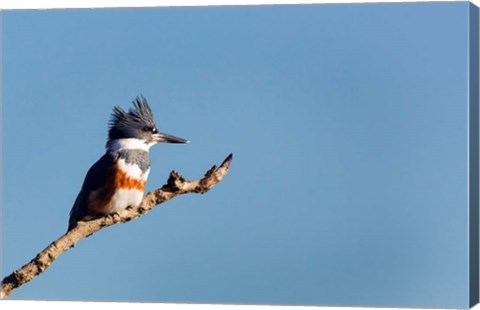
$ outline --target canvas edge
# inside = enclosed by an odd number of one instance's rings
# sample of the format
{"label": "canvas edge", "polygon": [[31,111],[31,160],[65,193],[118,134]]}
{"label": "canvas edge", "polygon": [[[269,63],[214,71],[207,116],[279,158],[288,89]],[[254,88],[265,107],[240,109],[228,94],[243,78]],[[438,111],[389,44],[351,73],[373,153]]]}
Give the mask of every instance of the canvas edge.
{"label": "canvas edge", "polygon": [[468,97],[469,105],[468,109],[469,137],[469,148],[468,153],[469,159],[468,163],[469,167],[469,245],[469,307],[473,307],[479,303],[479,12],[478,7],[471,3],[469,4],[469,51],[469,55],[468,59],[469,63],[469,92]]}

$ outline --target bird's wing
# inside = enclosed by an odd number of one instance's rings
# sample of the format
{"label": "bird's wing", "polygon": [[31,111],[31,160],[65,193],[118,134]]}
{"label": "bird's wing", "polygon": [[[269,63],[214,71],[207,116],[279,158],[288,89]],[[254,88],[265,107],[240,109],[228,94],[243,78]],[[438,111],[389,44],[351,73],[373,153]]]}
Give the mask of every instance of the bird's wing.
{"label": "bird's wing", "polygon": [[93,192],[106,188],[113,167],[115,163],[115,159],[114,156],[107,152],[91,167],[87,173],[80,191],[70,212],[69,230],[75,226],[78,220],[80,220],[90,214],[89,204],[90,196]]}

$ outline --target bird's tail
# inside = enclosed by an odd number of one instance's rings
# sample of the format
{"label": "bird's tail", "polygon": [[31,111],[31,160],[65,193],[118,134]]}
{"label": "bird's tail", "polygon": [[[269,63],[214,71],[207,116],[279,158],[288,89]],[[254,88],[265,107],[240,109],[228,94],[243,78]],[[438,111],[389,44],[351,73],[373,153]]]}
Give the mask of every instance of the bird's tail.
{"label": "bird's tail", "polygon": [[76,227],[78,222],[76,218],[71,215],[69,220],[67,232],[68,232],[74,228],[75,227]]}
{"label": "bird's tail", "polygon": [[83,196],[82,193],[79,193],[71,210],[69,214],[69,220],[67,232],[68,232],[72,229],[77,226],[78,221],[84,217],[85,216],[85,212],[84,207],[83,209],[81,205],[83,200]]}

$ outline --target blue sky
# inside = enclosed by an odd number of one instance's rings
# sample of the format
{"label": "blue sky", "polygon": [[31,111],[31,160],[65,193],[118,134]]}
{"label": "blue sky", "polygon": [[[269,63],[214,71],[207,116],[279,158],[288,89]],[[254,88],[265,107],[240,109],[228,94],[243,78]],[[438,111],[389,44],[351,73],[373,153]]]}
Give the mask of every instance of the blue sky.
{"label": "blue sky", "polygon": [[197,178],[232,152],[235,158],[228,176],[208,194],[183,196],[158,207],[144,217],[127,224],[110,227],[85,240],[61,256],[48,271],[11,294],[13,299],[275,304],[306,304],[367,306],[463,307],[467,306],[467,23],[468,3],[446,3],[130,9],[24,11],[3,13],[3,271],[6,275],[26,262],[67,229],[68,213],[89,167],[103,154],[109,116],[114,104],[127,108],[136,95],[143,94],[151,104],[160,130],[191,140],[189,145],[158,145],[151,150],[152,170],[147,187],[150,191],[162,185],[173,168],[188,178]]}

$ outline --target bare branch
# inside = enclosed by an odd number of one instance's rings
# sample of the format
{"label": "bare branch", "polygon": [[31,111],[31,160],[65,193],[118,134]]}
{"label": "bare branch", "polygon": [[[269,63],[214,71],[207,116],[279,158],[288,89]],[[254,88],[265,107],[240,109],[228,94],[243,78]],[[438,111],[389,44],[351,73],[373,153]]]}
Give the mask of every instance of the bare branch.
{"label": "bare branch", "polygon": [[122,222],[124,223],[144,215],[156,206],[173,198],[179,195],[190,193],[198,193],[203,194],[210,190],[216,184],[221,181],[228,171],[233,157],[231,153],[218,168],[214,166],[206,172],[205,176],[199,180],[191,181],[187,180],[176,171],[172,171],[166,184],[159,189],[146,194],[140,205],[134,208],[129,207],[111,215],[107,215],[93,220],[84,222],[80,221],[77,226],[53,242],[28,263],[3,279],[1,283],[1,293],[0,298],[3,299],[9,295],[17,288],[33,279],[36,276],[42,273],[63,253],[73,246],[82,239],[89,236],[106,227]]}

